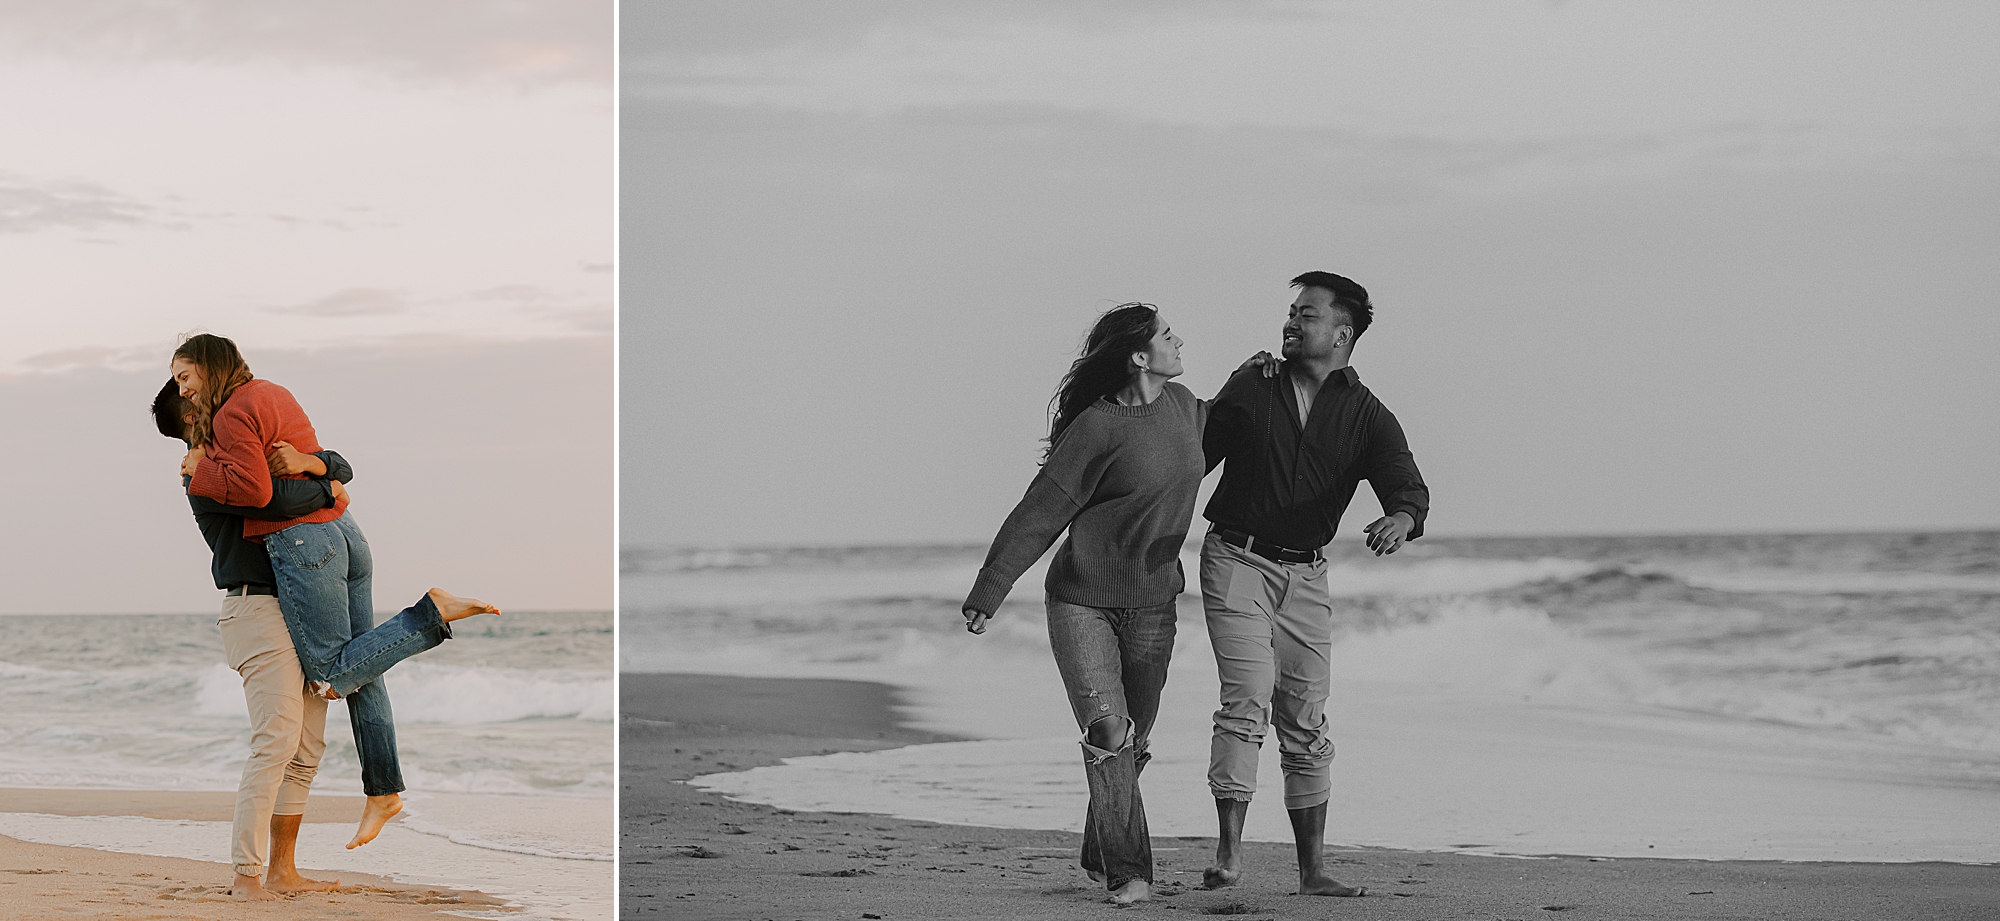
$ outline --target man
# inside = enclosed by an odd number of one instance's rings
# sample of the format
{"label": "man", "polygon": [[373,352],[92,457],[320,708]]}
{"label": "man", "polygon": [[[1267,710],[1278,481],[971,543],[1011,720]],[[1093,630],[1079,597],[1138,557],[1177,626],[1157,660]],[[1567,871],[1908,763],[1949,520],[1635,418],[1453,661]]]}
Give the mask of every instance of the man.
{"label": "man", "polygon": [[[226,592],[218,626],[228,664],[241,675],[252,726],[251,752],[240,781],[232,828],[233,897],[252,900],[273,900],[280,893],[335,890],[339,882],[312,880],[297,873],[295,850],[304,807],[324,749],[325,699],[310,692],[275,593],[276,581],[265,548],[242,537],[244,519],[289,520],[336,504],[353,472],[335,451],[303,456],[284,447],[273,450],[273,473],[305,472],[315,479],[273,478],[273,500],[262,508],[229,507],[203,497],[188,496],[199,527],[213,554],[212,573],[217,588]],[[180,440],[193,409],[170,380],[156,397],[151,410],[160,433]]]}
{"label": "man", "polygon": [[1331,272],[1306,272],[1290,282],[1298,291],[1283,328],[1282,362],[1274,368],[1239,369],[1216,396],[1203,435],[1208,469],[1228,461],[1204,515],[1212,524],[1201,551],[1205,619],[1220,674],[1220,708],[1214,713],[1209,778],[1221,829],[1215,863],[1203,873],[1207,888],[1234,885],[1241,877],[1241,832],[1255,788],[1258,756],[1267,725],[1275,722],[1279,736],[1286,806],[1294,833],[1302,895],[1355,896],[1364,892],[1325,875],[1322,852],[1333,750],[1326,723],[1332,614],[1322,549],[1331,539],[1360,479],[1371,482],[1385,515],[1365,528],[1367,546],[1380,556],[1421,535],[1430,498],[1396,419],[1360,381],[1348,362],[1355,342],[1372,321],[1372,305],[1363,286]]}

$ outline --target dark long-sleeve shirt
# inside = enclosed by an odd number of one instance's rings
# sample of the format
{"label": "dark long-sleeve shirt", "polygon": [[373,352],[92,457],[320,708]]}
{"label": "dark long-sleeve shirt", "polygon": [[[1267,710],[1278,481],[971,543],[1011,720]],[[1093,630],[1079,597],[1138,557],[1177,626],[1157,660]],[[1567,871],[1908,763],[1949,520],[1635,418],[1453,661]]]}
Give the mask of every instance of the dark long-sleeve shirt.
{"label": "dark long-sleeve shirt", "polygon": [[243,523],[246,518],[263,521],[289,521],[335,505],[329,481],[349,482],[352,478],[352,468],[337,452],[329,451],[314,452],[328,468],[326,476],[307,479],[273,478],[272,501],[258,508],[224,505],[210,498],[190,494],[188,498],[199,528],[212,551],[212,574],[217,588],[224,589],[243,584],[275,585],[275,578],[266,550],[262,544],[243,539]]}
{"label": "dark long-sleeve shirt", "polygon": [[1212,404],[1203,439],[1207,469],[1228,461],[1203,516],[1218,526],[1250,534],[1260,540],[1299,550],[1318,549],[1330,542],[1360,480],[1368,479],[1387,515],[1406,511],[1414,524],[1407,538],[1422,536],[1430,498],[1396,417],[1364,386],[1351,366],[1331,373],[1312,401],[1307,421],[1302,427],[1288,362],[1278,375],[1267,379],[1258,368],[1239,369],[1226,383]]}

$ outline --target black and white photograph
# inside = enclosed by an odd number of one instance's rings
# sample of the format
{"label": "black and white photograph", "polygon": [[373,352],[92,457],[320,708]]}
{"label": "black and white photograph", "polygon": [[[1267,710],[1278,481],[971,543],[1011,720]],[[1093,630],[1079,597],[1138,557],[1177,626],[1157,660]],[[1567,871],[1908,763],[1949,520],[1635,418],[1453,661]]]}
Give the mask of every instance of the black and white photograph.
{"label": "black and white photograph", "polygon": [[1498,2],[627,3],[620,28],[621,914],[631,918],[1099,918],[1114,911],[1269,918],[1980,918],[2000,915],[2000,560],[1995,288],[2000,286],[1999,13],[1980,4]]}

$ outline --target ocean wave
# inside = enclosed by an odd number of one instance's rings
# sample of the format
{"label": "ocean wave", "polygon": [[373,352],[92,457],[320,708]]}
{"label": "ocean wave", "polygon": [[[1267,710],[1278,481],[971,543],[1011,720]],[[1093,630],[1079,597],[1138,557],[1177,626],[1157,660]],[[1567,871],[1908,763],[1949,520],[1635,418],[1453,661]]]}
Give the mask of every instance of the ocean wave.
{"label": "ocean wave", "polygon": [[399,821],[402,826],[416,832],[446,839],[454,843],[483,849],[558,859],[593,861],[612,861],[616,859],[608,844],[596,846],[579,842],[556,840],[528,832],[470,831],[433,823],[416,816],[407,815]]}
{"label": "ocean wave", "polygon": [[[400,665],[386,676],[398,723],[465,724],[496,723],[527,719],[572,719],[607,723],[612,716],[613,680],[608,674],[590,672],[454,666],[412,662]],[[195,683],[196,711],[207,716],[248,718],[238,673],[219,663],[203,671]]]}
{"label": "ocean wave", "polygon": [[1443,603],[1421,619],[1343,634],[1332,647],[1333,672],[1345,678],[1391,682],[1411,682],[1517,696],[1636,701],[1656,692],[1662,682],[1638,660],[1611,645],[1593,640],[1553,620],[1544,610],[1460,597]]}

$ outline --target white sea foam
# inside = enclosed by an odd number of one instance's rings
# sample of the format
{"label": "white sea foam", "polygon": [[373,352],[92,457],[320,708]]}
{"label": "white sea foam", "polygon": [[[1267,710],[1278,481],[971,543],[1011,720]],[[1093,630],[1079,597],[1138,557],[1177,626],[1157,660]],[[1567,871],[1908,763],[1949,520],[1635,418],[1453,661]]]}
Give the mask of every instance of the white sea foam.
{"label": "white sea foam", "polygon": [[[613,682],[609,674],[588,672],[449,666],[412,662],[400,665],[389,679],[398,723],[462,724],[494,723],[533,718],[608,721],[612,715]],[[208,716],[248,718],[239,675],[219,662],[202,671],[195,682],[196,711]]]}

